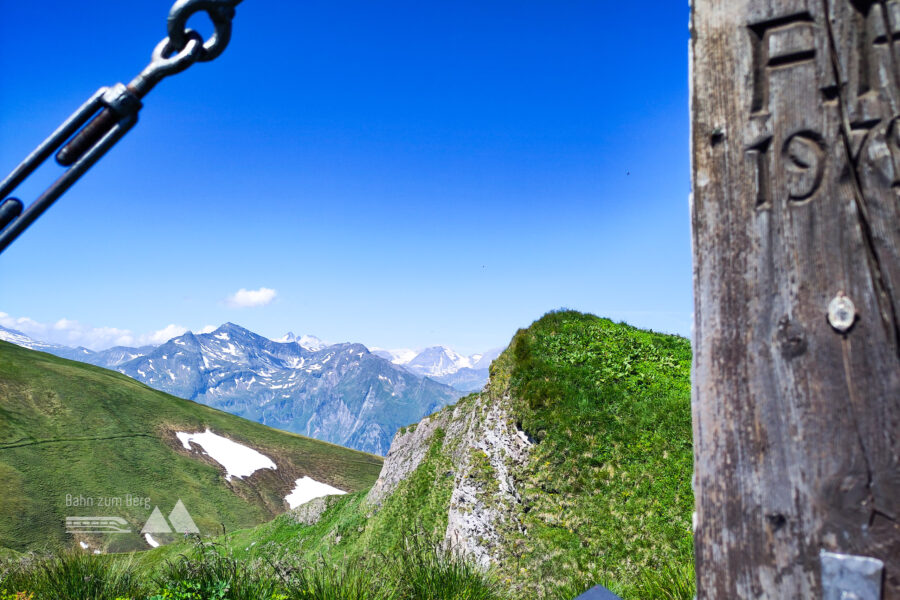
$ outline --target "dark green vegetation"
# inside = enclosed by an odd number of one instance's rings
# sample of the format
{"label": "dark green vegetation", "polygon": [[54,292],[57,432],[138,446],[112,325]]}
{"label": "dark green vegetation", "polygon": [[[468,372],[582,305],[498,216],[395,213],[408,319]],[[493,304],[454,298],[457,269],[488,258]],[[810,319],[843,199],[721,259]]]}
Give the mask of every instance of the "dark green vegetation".
{"label": "dark green vegetation", "polygon": [[[690,343],[683,338],[649,332],[588,315],[568,311],[552,313],[516,334],[508,350],[492,364],[488,401],[507,403],[511,417],[535,442],[526,467],[515,474],[522,501],[521,529],[510,524],[501,531],[503,554],[493,574],[512,598],[556,598],[569,600],[595,583],[603,583],[626,598],[675,599],[693,597],[692,543],[690,530],[692,457],[690,406]],[[378,554],[397,554],[413,531],[435,541],[444,535],[454,479],[448,472],[453,441],[439,429],[432,437],[426,458],[378,508],[367,504],[364,492],[330,499],[328,509],[317,523],[306,526],[287,513],[257,528],[235,532],[222,541],[239,557],[254,561],[273,551],[289,551],[310,561],[321,555],[334,564]],[[472,477],[482,480],[488,494],[495,483],[491,465],[474,450]],[[177,545],[148,552],[145,558],[154,564],[183,549]],[[479,396],[463,398],[456,407],[470,413]]]}
{"label": "dark green vegetation", "polygon": [[[159,392],[118,373],[0,342],[0,549],[24,550],[52,550],[75,547],[78,540],[111,552],[149,547],[138,533],[155,505],[167,516],[180,497],[202,533],[250,527],[267,521],[287,508],[283,501],[296,479],[305,475],[347,491],[370,488],[381,468],[382,458],[277,430]],[[248,478],[226,481],[222,467],[204,455],[185,451],[173,432],[207,429],[264,453],[276,463],[277,470],[261,469]],[[132,533],[72,536],[64,531],[66,516],[119,516],[128,520]],[[67,506],[67,497],[90,500],[94,506]],[[127,506],[128,498],[149,498],[149,505]]]}
{"label": "dark green vegetation", "polygon": [[38,558],[31,557],[5,566],[0,573],[0,600],[41,600],[45,598],[56,600],[70,600],[130,598],[141,593],[143,586],[140,576],[128,558],[112,561],[100,556],[82,552],[64,551],[58,555]]}
{"label": "dark green vegetation", "polygon": [[66,553],[50,558],[34,558],[7,565],[0,573],[0,600],[371,600],[501,600],[505,598],[494,578],[441,548],[412,538],[405,541],[403,552],[395,555],[376,555],[367,559],[345,560],[336,564],[284,555],[272,555],[263,561],[238,560],[220,546],[202,542],[153,571],[141,569],[128,558],[99,557],[82,553]]}

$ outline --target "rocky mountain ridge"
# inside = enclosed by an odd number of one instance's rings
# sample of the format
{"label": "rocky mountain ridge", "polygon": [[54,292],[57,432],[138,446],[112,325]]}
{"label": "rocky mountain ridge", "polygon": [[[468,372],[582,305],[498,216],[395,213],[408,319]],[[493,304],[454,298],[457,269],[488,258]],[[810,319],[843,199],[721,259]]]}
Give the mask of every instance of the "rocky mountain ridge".
{"label": "rocky mountain ridge", "polygon": [[0,338],[19,345],[115,370],[159,390],[277,428],[379,455],[385,454],[396,430],[456,400],[462,394],[458,390],[407,370],[373,354],[363,345],[350,343],[327,345],[312,336],[286,336],[294,341],[273,341],[232,323],[226,323],[210,333],[186,333],[158,346],[136,348],[116,347],[98,352],[38,342],[17,331],[0,329]]}
{"label": "rocky mountain ridge", "polygon": [[[445,346],[433,346],[419,350],[406,349],[388,350],[375,347],[368,348],[371,353],[387,360],[420,377],[427,377],[466,393],[481,390],[487,382],[490,363],[499,355],[502,349],[498,348],[481,353],[464,356]],[[36,340],[22,332],[0,326],[0,339],[31,349],[49,352],[61,357],[113,369],[126,362],[152,352],[159,345],[149,345],[138,347],[119,346],[97,351],[80,346],[73,347]],[[307,350],[315,352],[333,345],[313,335],[297,335],[290,331],[279,338],[269,340],[278,343],[295,343]]]}
{"label": "rocky mountain ridge", "polygon": [[275,342],[228,322],[209,334],[188,333],[168,341],[144,355],[118,365],[116,369],[155,388],[274,427],[376,454],[385,454],[395,431],[404,424],[440,408],[460,397],[456,390],[426,378],[420,378],[372,354],[361,344],[337,344],[313,350],[294,342]]}

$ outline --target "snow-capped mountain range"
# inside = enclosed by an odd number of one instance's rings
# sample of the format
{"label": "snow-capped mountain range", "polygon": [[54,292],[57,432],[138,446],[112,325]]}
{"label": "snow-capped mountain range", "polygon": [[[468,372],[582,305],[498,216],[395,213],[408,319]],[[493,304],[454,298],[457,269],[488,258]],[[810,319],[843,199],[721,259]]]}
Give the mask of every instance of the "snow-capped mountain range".
{"label": "snow-capped mountain range", "polygon": [[419,351],[407,349],[388,350],[376,348],[371,349],[373,353],[401,366],[410,372],[422,376],[431,378],[465,392],[479,391],[488,381],[490,364],[503,350],[495,349],[484,353],[464,356],[444,346],[434,346]]}
{"label": "snow-capped mountain range", "polygon": [[297,336],[292,332],[288,332],[287,334],[273,341],[284,343],[296,343],[307,350],[316,351],[321,350],[329,345],[317,337],[310,335]]}
{"label": "snow-capped mountain range", "polygon": [[0,339],[33,349],[119,371],[154,388],[281,429],[383,455],[398,428],[417,421],[469,391],[482,388],[487,379],[487,367],[497,352],[464,357],[443,346],[420,351],[372,351],[360,344],[328,344],[313,336],[288,334],[275,341],[228,322],[212,332],[199,334],[188,332],[161,345],[136,348],[116,347],[101,351],[55,345],[34,340],[21,332],[0,327]]}
{"label": "snow-capped mountain range", "polygon": [[95,351],[82,347],[72,347],[36,340],[19,331],[0,326],[0,339],[21,346],[38,351],[47,352],[65,358],[109,368],[113,368],[120,364],[152,351],[155,346],[147,346],[134,348],[119,346],[113,347],[100,351]]}

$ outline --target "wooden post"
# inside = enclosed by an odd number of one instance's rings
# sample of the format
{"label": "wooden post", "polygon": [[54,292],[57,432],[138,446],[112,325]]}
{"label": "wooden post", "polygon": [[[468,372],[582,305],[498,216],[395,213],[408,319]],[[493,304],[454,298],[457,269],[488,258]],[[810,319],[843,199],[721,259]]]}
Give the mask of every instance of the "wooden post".
{"label": "wooden post", "polygon": [[821,582],[820,550],[878,558],[884,562],[882,598],[900,600],[900,175],[900,0],[694,0],[692,20],[692,215],[695,291],[693,396],[696,514],[695,548],[699,599],[817,599],[827,597]]}

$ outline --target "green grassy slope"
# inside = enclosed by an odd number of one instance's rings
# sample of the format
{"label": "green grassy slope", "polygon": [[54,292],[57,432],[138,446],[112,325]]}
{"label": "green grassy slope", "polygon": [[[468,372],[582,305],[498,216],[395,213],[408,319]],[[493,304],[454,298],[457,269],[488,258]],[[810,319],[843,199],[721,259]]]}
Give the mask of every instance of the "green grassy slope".
{"label": "green grassy slope", "polygon": [[657,571],[661,566],[688,565],[692,559],[691,513],[693,509],[692,478],[692,436],[690,406],[690,345],[687,339],[644,331],[596,317],[570,312],[548,314],[529,329],[518,332],[507,355],[496,366],[494,374],[500,388],[508,387],[514,397],[513,412],[525,431],[539,441],[522,476],[527,536],[515,531],[508,532],[508,544],[518,563],[529,569],[528,580],[551,582],[574,578],[614,581],[626,591],[638,585],[645,573]]}
{"label": "green grassy slope", "polygon": [[[683,338],[649,332],[589,315],[568,311],[551,313],[515,335],[508,350],[492,364],[488,397],[469,396],[456,405],[469,412],[480,400],[508,403],[510,415],[535,442],[526,465],[514,474],[522,499],[520,527],[510,522],[501,530],[504,552],[496,573],[514,598],[573,598],[591,583],[606,582],[626,598],[658,597],[645,588],[656,572],[671,573],[689,582],[691,578],[692,453],[690,407],[690,343]],[[297,524],[289,513],[258,527],[233,533],[224,543],[240,558],[274,550],[312,557],[364,557],[397,551],[405,534],[416,532],[443,537],[454,479],[448,456],[456,442],[439,430],[432,436],[427,457],[377,509],[366,504],[364,492],[332,499],[330,508],[316,525]],[[496,483],[489,462],[471,472],[488,493]],[[178,545],[146,553],[150,565],[183,549]]]}
{"label": "green grassy slope", "polygon": [[[249,527],[266,521],[287,508],[282,501],[296,479],[305,475],[348,491],[367,489],[376,479],[382,464],[382,458],[277,430],[159,392],[118,373],[0,342],[0,482],[0,547],[18,551],[70,547],[83,540],[92,547],[113,551],[148,548],[138,533],[155,505],[167,516],[180,497],[202,533]],[[174,431],[202,431],[207,429],[264,453],[276,463],[277,470],[257,470],[250,478],[226,480],[222,466],[201,454],[184,450]],[[128,520],[133,533],[72,536],[64,531],[66,516],[119,516]],[[93,507],[67,507],[67,496],[93,499]],[[149,506],[126,506],[129,497],[149,498]],[[121,505],[106,506],[106,498],[120,498]]]}

